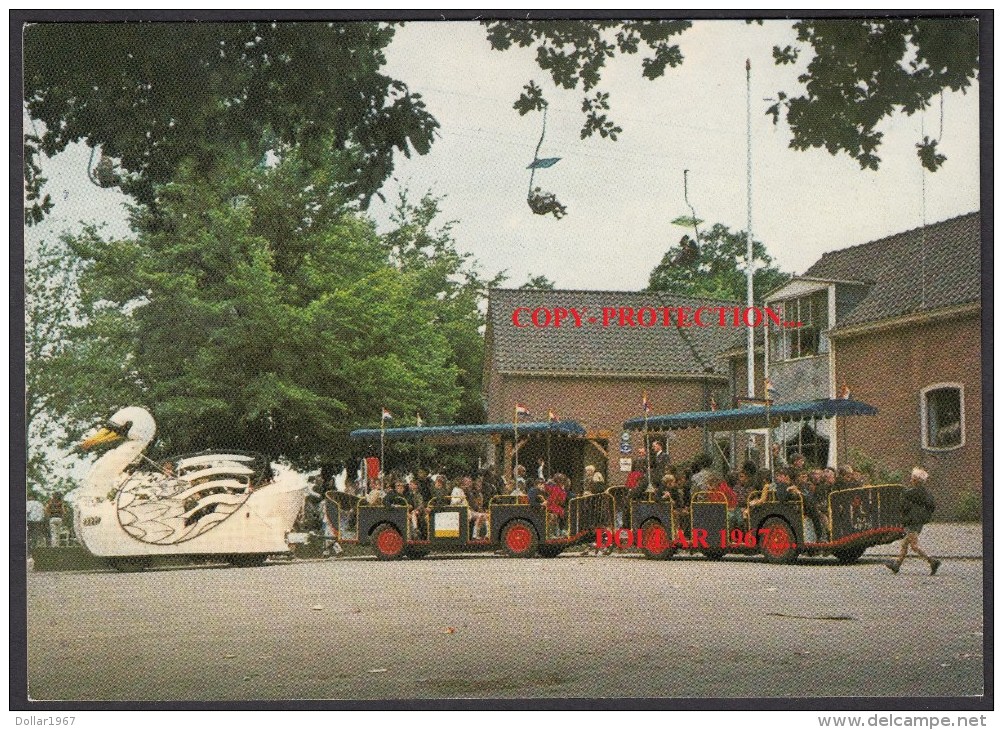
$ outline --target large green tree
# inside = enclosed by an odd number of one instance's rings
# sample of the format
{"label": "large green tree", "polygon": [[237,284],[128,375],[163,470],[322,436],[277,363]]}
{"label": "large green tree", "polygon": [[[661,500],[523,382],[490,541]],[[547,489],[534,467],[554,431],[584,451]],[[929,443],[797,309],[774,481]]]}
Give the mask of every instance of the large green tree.
{"label": "large green tree", "polygon": [[251,448],[304,465],[344,453],[349,429],[378,423],[381,405],[400,415],[420,411],[428,422],[450,421],[470,405],[472,388],[479,390],[479,372],[465,346],[477,339],[480,317],[476,292],[484,286],[445,233],[426,241],[413,233],[433,229],[434,199],[403,209],[397,228],[386,236],[378,235],[372,222],[347,207],[343,187],[326,176],[332,164],[316,168],[293,153],[273,168],[250,168],[236,163],[205,178],[186,166],[158,192],[157,227],[146,226],[147,207],[138,206],[133,214],[134,238],[108,241],[92,229],[68,241],[79,263],[81,323],[68,334],[70,345],[48,363],[53,372],[65,374],[59,412],[71,436],[120,405],[137,404],[150,408],[159,424],[161,453],[210,448]]}
{"label": "large green tree", "polygon": [[[943,90],[964,91],[977,79],[979,59],[978,22],[975,18],[910,18],[874,18],[812,19],[795,22],[796,43],[773,49],[773,59],[779,65],[807,59],[807,70],[797,78],[799,86],[778,91],[777,101],[766,111],[776,122],[785,117],[791,134],[790,146],[795,149],[823,148],[834,155],[845,152],[865,168],[877,169],[881,160],[876,153],[882,141],[881,122],[898,113],[910,115],[926,108]],[[597,134],[615,140],[622,130],[610,116],[610,94],[600,88],[604,66],[612,58],[642,53],[641,74],[652,81],[683,62],[683,53],[671,39],[689,29],[691,22],[676,20],[589,21],[585,20],[485,20],[490,47],[503,51],[515,46],[535,48],[537,64],[559,89],[583,89],[582,111],[584,116],[581,138]],[[928,134],[915,145],[923,166],[935,171],[946,159],[937,150],[937,139]],[[543,89],[531,80],[513,106],[523,115],[546,104]]]}
{"label": "large green tree", "polygon": [[25,142],[26,222],[39,222],[54,203],[43,192],[39,155],[52,156],[80,139],[102,154],[89,171],[97,184],[119,187],[142,204],[155,205],[157,186],[171,181],[183,164],[193,163],[195,170],[207,172],[238,149],[255,160],[282,146],[295,146],[303,158],[318,164],[328,150],[344,152],[343,163],[351,173],[347,195],[367,202],[392,172],[394,152],[426,154],[438,125],[420,98],[400,82],[382,73],[384,50],[395,35],[392,27],[382,23],[293,23],[251,22],[205,23],[42,23],[24,28],[24,103],[35,125]]}
{"label": "large green tree", "polygon": [[[742,301],[746,299],[746,284],[745,261],[748,237],[745,231],[734,232],[720,223],[699,232],[699,241],[686,235],[666,252],[660,262],[650,273],[648,290],[665,291],[681,295]],[[791,277],[777,268],[761,242],[754,239],[753,250],[756,269],[753,277],[754,295],[757,303],[761,303],[766,294],[786,282]]]}

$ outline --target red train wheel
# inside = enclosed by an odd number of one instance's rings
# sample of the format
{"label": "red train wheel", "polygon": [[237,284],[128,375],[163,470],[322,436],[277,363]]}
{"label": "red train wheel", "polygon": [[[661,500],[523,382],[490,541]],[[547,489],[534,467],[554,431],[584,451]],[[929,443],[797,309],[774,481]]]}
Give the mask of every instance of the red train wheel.
{"label": "red train wheel", "polygon": [[374,532],[372,542],[376,556],[382,560],[392,560],[400,558],[404,550],[404,541],[400,533],[393,525],[383,524],[378,527]]}
{"label": "red train wheel", "polygon": [[764,522],[760,529],[767,530],[761,542],[761,552],[767,562],[777,564],[787,564],[795,561],[799,553],[794,534],[787,522],[780,517],[771,517]]}
{"label": "red train wheel", "polygon": [[670,536],[661,522],[655,519],[649,519],[642,526],[642,543],[641,548],[647,559],[669,559],[674,552]]}
{"label": "red train wheel", "polygon": [[523,520],[514,520],[505,526],[501,536],[501,542],[506,553],[512,557],[530,557],[536,553],[537,547],[537,535],[532,525]]}

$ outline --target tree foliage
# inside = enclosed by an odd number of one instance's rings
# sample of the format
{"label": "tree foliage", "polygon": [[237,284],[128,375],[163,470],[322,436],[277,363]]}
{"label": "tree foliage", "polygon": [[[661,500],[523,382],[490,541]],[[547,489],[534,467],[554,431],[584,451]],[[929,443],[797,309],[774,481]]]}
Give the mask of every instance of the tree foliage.
{"label": "tree foliage", "polygon": [[[812,56],[806,72],[798,78],[805,88],[795,96],[782,91],[768,112],[777,122],[784,110],[792,135],[792,149],[824,148],[833,156],[843,151],[858,162],[862,169],[879,169],[880,158],[876,153],[883,136],[877,129],[881,122],[899,112],[909,115],[922,111],[944,90],[965,91],[976,78],[978,67],[978,23],[973,19],[942,18],[932,19],[913,18],[872,20],[805,20],[795,23],[798,44],[774,49],[776,64],[793,63],[808,47]],[[924,167],[935,172],[946,159],[937,149],[938,140],[926,135],[915,147]]]}
{"label": "tree foliage", "polygon": [[314,168],[294,153],[270,170],[236,165],[205,178],[183,165],[175,181],[159,188],[157,227],[144,225],[149,211],[141,205],[133,213],[134,238],[106,241],[91,229],[69,241],[71,253],[78,259],[82,323],[72,329],[64,356],[50,363],[55,373],[67,375],[58,414],[68,425],[71,437],[124,404],[147,406],[158,420],[160,454],[214,448],[248,448],[306,466],[347,452],[345,437],[351,428],[378,423],[380,406],[403,414],[420,410],[427,422],[447,422],[479,400],[479,350],[467,348],[479,339],[478,292],[485,286],[456,251],[447,231],[430,235],[437,208],[432,197],[402,209],[396,230],[379,237],[372,222],[346,208],[342,188],[324,179],[329,166]]}
{"label": "tree foliage", "polygon": [[[798,43],[773,49],[774,62],[780,66],[808,57],[808,70],[797,78],[803,88],[781,90],[767,112],[776,122],[785,117],[791,134],[790,146],[795,149],[824,148],[831,154],[847,153],[864,168],[877,169],[881,160],[876,153],[883,139],[878,125],[898,113],[910,115],[927,108],[934,97],[946,90],[965,91],[978,76],[978,21],[968,18],[886,18],[882,19],[812,19],[794,23]],[[683,62],[682,52],[670,40],[692,26],[688,21],[589,21],[585,20],[535,21],[485,21],[490,47],[502,51],[514,46],[535,48],[537,66],[548,73],[558,89],[584,89],[582,139],[597,133],[614,141],[622,130],[609,116],[609,94],[597,89],[607,60],[637,53],[645,46],[652,54],[642,60],[642,76],[654,80]],[[529,80],[514,107],[522,115],[547,104],[543,88]],[[915,145],[925,168],[936,171],[946,158],[937,151],[938,140],[927,135]]]}
{"label": "tree foliage", "polygon": [[24,32],[24,100],[29,117],[44,124],[44,131],[25,137],[26,223],[37,223],[53,205],[50,196],[42,196],[38,155],[52,156],[81,139],[102,154],[91,175],[98,185],[117,186],[143,204],[154,204],[157,185],[169,182],[184,163],[206,172],[237,150],[257,160],[275,148],[295,146],[304,159],[319,161],[326,150],[342,151],[352,174],[348,195],[367,202],[392,172],[394,152],[427,154],[438,125],[420,98],[400,82],[379,72],[394,29],[380,23],[46,23],[27,26]]}
{"label": "tree foliage", "polygon": [[[670,20],[599,21],[559,20],[555,21],[485,21],[488,40],[493,49],[503,51],[515,46],[536,48],[536,62],[541,69],[548,72],[557,87],[572,90],[581,86],[584,93],[582,108],[585,118],[580,137],[584,139],[595,134],[615,140],[622,129],[609,118],[609,94],[600,90],[589,96],[601,81],[601,74],[607,60],[619,53],[625,55],[637,54],[643,47],[651,53],[642,60],[642,75],[650,80],[661,77],[667,68],[682,64],[683,57],[678,46],[671,43],[671,39],[691,26],[690,21]],[[522,115],[546,105],[542,89],[533,81],[529,81],[513,107]]]}
{"label": "tree foliage", "polygon": [[[745,261],[747,250],[747,235],[745,231],[733,232],[722,224],[715,224],[708,230],[700,231],[699,244],[687,234],[665,253],[661,261],[650,273],[648,290],[665,291],[680,295],[742,301],[746,300],[746,286]],[[761,303],[765,294],[786,282],[791,276],[777,269],[762,243],[754,239],[753,250],[756,269],[753,278],[755,300]]]}
{"label": "tree foliage", "polygon": [[556,288],[554,282],[544,275],[530,275],[526,282],[518,288],[520,289],[531,290],[552,290]]}

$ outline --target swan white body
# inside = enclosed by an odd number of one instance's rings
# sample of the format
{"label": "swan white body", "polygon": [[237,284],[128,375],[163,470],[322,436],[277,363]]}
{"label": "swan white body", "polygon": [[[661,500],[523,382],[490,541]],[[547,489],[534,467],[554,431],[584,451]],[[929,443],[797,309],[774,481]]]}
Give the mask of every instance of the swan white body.
{"label": "swan white body", "polygon": [[[111,558],[132,558],[169,555],[264,555],[289,551],[285,539],[301,509],[307,486],[305,477],[283,465],[272,465],[273,479],[261,485],[250,484],[249,456],[221,453],[185,459],[174,467],[180,476],[168,476],[153,469],[126,471],[139,461],[155,433],[154,418],[143,408],[131,407],[120,410],[110,419],[120,432],[128,428],[124,442],[98,458],[81,488],[74,493],[75,528],[82,544],[95,556]],[[116,437],[107,430],[84,443],[99,443]]]}

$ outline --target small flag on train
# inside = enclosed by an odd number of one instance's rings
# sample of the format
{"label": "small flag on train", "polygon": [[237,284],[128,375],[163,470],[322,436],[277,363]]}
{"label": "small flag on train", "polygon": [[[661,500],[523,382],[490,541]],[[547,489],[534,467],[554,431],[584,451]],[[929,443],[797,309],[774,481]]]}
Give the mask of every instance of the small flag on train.
{"label": "small flag on train", "polygon": [[418,427],[422,427],[423,425],[423,420],[420,414],[420,412],[416,412],[416,426]]}
{"label": "small flag on train", "polygon": [[851,393],[850,389],[847,383],[844,382],[841,387],[840,398],[844,400],[849,400]]}
{"label": "small flag on train", "polygon": [[548,418],[550,422],[556,422],[559,420],[557,415],[556,414],[553,410],[548,410]]}
{"label": "small flag on train", "polygon": [[524,405],[517,403],[515,407],[515,413],[516,417],[521,416],[531,416],[530,411]]}
{"label": "small flag on train", "polygon": [[718,407],[716,399],[713,397],[711,397],[710,402],[710,410],[712,411],[716,411]]}
{"label": "small flag on train", "polygon": [[384,407],[382,411],[381,421],[392,420],[393,418],[391,413]]}
{"label": "small flag on train", "polygon": [[766,378],[764,383],[765,387],[765,392],[767,399],[771,399],[775,395],[777,391],[774,387],[770,378]]}
{"label": "small flag on train", "polygon": [[651,405],[648,399],[646,391],[644,391],[642,395],[642,408],[645,414],[651,413],[652,409]]}

